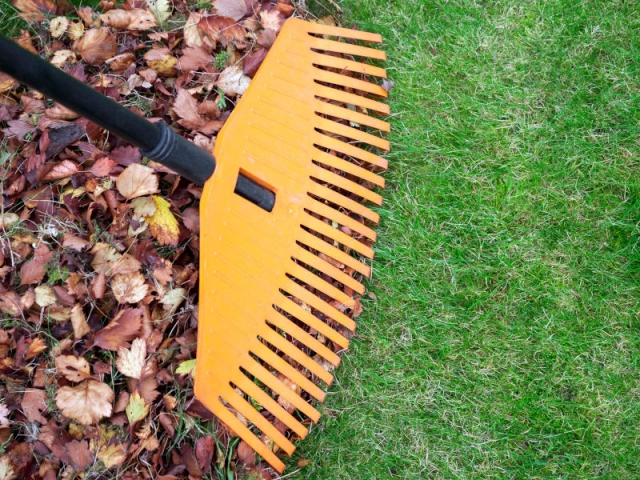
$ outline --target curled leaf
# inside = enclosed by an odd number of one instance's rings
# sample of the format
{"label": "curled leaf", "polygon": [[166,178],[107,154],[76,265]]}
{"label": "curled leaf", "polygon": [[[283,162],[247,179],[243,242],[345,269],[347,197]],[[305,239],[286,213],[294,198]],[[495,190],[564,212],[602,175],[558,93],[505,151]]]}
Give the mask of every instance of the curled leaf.
{"label": "curled leaf", "polygon": [[74,46],[85,62],[91,65],[99,65],[109,58],[113,57],[117,51],[117,47],[115,38],[108,29],[103,27],[99,29],[89,29],[80,40]]}

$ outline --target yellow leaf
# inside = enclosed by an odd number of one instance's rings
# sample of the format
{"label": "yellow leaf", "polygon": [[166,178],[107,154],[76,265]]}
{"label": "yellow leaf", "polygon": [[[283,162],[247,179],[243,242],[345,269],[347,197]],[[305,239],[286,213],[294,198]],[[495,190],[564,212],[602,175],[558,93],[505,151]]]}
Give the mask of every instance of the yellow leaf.
{"label": "yellow leaf", "polygon": [[83,36],[85,31],[84,26],[82,22],[72,22],[67,26],[67,31],[68,35],[71,40],[78,40]]}
{"label": "yellow leaf", "polygon": [[176,370],[176,374],[190,374],[195,375],[196,363],[196,359],[191,359],[193,360],[182,361]]}
{"label": "yellow leaf", "polygon": [[46,307],[51,305],[56,302],[56,298],[55,294],[53,290],[50,286],[46,285],[41,285],[35,288],[35,300],[38,305],[42,307]]}
{"label": "yellow leaf", "polygon": [[129,401],[129,405],[126,407],[125,411],[128,419],[131,424],[135,423],[143,419],[148,415],[149,411],[149,406],[146,405],[144,400],[136,390],[130,397]]}
{"label": "yellow leaf", "polygon": [[107,469],[109,469],[114,466],[121,466],[125,459],[126,459],[127,445],[116,444],[108,446],[103,446],[98,453],[98,459],[104,464]]}
{"label": "yellow leaf", "polygon": [[53,37],[57,38],[63,35],[67,29],[69,25],[69,21],[65,16],[60,16],[52,19],[50,25],[50,32]]}
{"label": "yellow leaf", "polygon": [[145,218],[150,228],[151,233],[158,241],[162,245],[166,245],[177,246],[179,237],[179,228],[177,220],[170,210],[170,204],[161,197],[155,195],[152,197],[157,209],[154,214]]}
{"label": "yellow leaf", "polygon": [[148,0],[147,4],[149,8],[153,13],[159,23],[166,21],[169,17],[171,13],[170,8],[170,4],[168,0]]}

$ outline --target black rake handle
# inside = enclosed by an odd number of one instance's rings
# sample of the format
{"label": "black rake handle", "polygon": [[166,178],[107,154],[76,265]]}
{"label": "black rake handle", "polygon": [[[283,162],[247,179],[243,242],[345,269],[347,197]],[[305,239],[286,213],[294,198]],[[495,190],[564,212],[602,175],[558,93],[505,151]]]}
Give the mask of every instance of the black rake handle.
{"label": "black rake handle", "polygon": [[[0,35],[0,70],[18,81],[35,89],[45,95],[139,148],[144,156],[164,165],[198,185],[203,185],[211,176],[215,169],[215,159],[210,153],[190,142],[178,134],[163,122],[155,124],[135,114],[111,99],[103,95],[10,40]],[[239,175],[235,190],[240,195],[266,210],[271,212],[275,199],[273,193],[243,175]]]}

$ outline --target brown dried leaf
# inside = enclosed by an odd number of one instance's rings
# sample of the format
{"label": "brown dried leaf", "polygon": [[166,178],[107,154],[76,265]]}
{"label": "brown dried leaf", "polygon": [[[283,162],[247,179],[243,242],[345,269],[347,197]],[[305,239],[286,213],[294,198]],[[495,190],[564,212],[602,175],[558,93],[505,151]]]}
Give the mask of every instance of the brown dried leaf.
{"label": "brown dried leaf", "polygon": [[211,467],[213,456],[215,444],[215,440],[212,435],[208,435],[208,436],[200,438],[196,441],[195,452],[199,467],[206,473],[207,473]]}
{"label": "brown dried leaf", "polygon": [[110,65],[111,70],[115,73],[121,74],[124,73],[127,68],[136,61],[135,54],[128,52],[115,56],[107,61]]}
{"label": "brown dried leaf", "polygon": [[74,387],[65,386],[60,388],[56,394],[56,404],[65,416],[84,425],[89,425],[94,424],[104,417],[109,417],[112,412],[112,404],[114,397],[114,392],[107,384],[90,379],[85,381]]}
{"label": "brown dried leaf", "polygon": [[51,181],[58,180],[69,177],[79,172],[78,166],[73,162],[69,160],[64,160],[55,166],[47,173],[43,179],[43,181]]}
{"label": "brown dried leaf", "polygon": [[81,304],[75,304],[71,311],[71,321],[74,332],[74,338],[78,340],[85,336],[85,335],[91,331],[89,326],[86,320]]}
{"label": "brown dried leaf", "polygon": [[99,16],[104,24],[118,29],[139,30],[148,30],[157,26],[153,13],[148,10],[138,9],[127,10],[117,9],[113,9]]}
{"label": "brown dried leaf", "polygon": [[74,382],[79,382],[91,378],[90,370],[90,366],[84,357],[76,357],[73,355],[60,355],[55,358],[55,364],[59,374],[63,375],[68,380]]}
{"label": "brown dried leaf", "polygon": [[92,285],[92,290],[93,296],[97,299],[103,298],[106,288],[106,277],[105,272],[100,272],[98,276],[95,280]]}
{"label": "brown dried leaf", "polygon": [[246,56],[243,63],[243,73],[248,76],[253,78],[257,72],[262,63],[266,57],[267,51],[264,47]]}
{"label": "brown dried leaf", "polygon": [[38,22],[44,20],[46,15],[52,15],[56,13],[57,4],[52,0],[12,0],[11,4],[18,10],[20,11],[23,18],[28,21]]}
{"label": "brown dried leaf", "polygon": [[193,46],[183,49],[183,55],[179,58],[178,67],[184,72],[196,71],[214,62],[214,58],[205,48]]}
{"label": "brown dried leaf", "polygon": [[183,32],[184,32],[184,40],[186,45],[190,47],[199,47],[203,45],[203,40],[199,30],[198,30],[197,26],[199,22],[202,17],[199,13],[191,12],[185,24]]}
{"label": "brown dried leaf", "polygon": [[120,311],[112,321],[104,328],[97,333],[94,342],[95,345],[107,350],[117,351],[122,346],[126,344],[137,336],[142,324],[142,309],[127,308]]}
{"label": "brown dried leaf", "polygon": [[46,402],[47,397],[45,391],[40,389],[28,388],[24,394],[21,403],[21,407],[30,422],[38,422],[43,425],[47,423],[47,419],[39,412],[48,410]]}
{"label": "brown dried leaf", "polygon": [[80,117],[76,112],[58,103],[55,103],[54,106],[45,110],[45,114],[48,118],[52,119],[61,120],[74,120]]}
{"label": "brown dried leaf", "polygon": [[44,276],[46,272],[45,265],[40,262],[35,258],[25,263],[21,268],[20,273],[20,285],[35,284],[40,282]]}
{"label": "brown dried leaf", "polygon": [[238,65],[234,65],[227,68],[221,72],[216,85],[226,94],[230,96],[243,95],[251,82],[251,78],[243,74],[243,69]]}
{"label": "brown dried leaf", "polygon": [[197,129],[207,121],[197,113],[198,107],[196,100],[185,90],[181,89],[178,92],[176,99],[173,105],[173,111],[182,119],[178,122],[187,129]]}
{"label": "brown dried leaf", "polygon": [[69,248],[78,252],[83,250],[91,245],[90,242],[82,238],[76,236],[68,232],[63,235],[63,241],[62,246],[65,248]]}
{"label": "brown dried leaf", "polygon": [[94,462],[94,456],[89,447],[88,440],[73,440],[65,445],[66,446],[72,466],[77,470],[81,472]]}
{"label": "brown dried leaf", "polygon": [[116,38],[110,33],[109,29],[103,27],[99,29],[89,29],[80,40],[75,43],[75,48],[81,56],[85,62],[91,65],[99,65],[116,54],[117,50]]}
{"label": "brown dried leaf", "polygon": [[243,28],[232,18],[221,16],[208,16],[201,18],[197,27],[203,32],[211,37],[214,41],[219,42],[226,48],[229,43],[233,42],[239,47],[244,48],[245,32]]}
{"label": "brown dried leaf", "polygon": [[144,58],[149,66],[159,74],[165,76],[172,76],[176,74],[176,70],[175,67],[178,62],[178,59],[172,55],[169,49],[165,47],[161,47],[157,48],[154,48],[145,53]]}
{"label": "brown dried leaf", "polygon": [[248,466],[253,466],[256,464],[257,460],[256,454],[254,450],[243,440],[238,444],[237,450],[238,458],[241,463]]}
{"label": "brown dried leaf", "polygon": [[98,159],[89,170],[93,175],[99,178],[108,175],[111,170],[116,164],[115,162],[108,157],[103,157]]}
{"label": "brown dried leaf", "polygon": [[51,19],[49,30],[53,38],[57,38],[63,35],[66,31],[69,25],[69,18],[61,16]]}
{"label": "brown dried leaf", "polygon": [[51,286],[47,285],[40,285],[34,289],[35,293],[35,302],[41,307],[46,307],[54,304],[57,300],[56,296]]}
{"label": "brown dried leaf", "polygon": [[131,303],[136,303],[144,298],[148,291],[148,286],[142,273],[137,272],[133,273],[123,274],[118,274],[114,276],[111,282],[111,288],[116,299],[120,304]]}
{"label": "brown dried leaf", "polygon": [[146,358],[146,344],[144,340],[139,338],[133,340],[130,350],[122,347],[118,350],[118,357],[116,363],[117,369],[126,376],[131,378],[140,379]]}
{"label": "brown dried leaf", "polygon": [[281,12],[274,8],[270,6],[270,8],[263,8],[260,13],[260,20],[262,25],[264,29],[271,29],[278,32],[282,26],[285,20],[284,16]]}
{"label": "brown dried leaf", "polygon": [[146,166],[139,164],[131,164],[122,172],[116,180],[116,185],[119,192],[126,198],[129,199],[158,192],[158,179],[154,170]]}
{"label": "brown dried leaf", "polygon": [[254,2],[251,0],[213,0],[213,6],[216,10],[217,14],[224,17],[229,17],[236,21],[240,20],[246,16],[253,13]]}

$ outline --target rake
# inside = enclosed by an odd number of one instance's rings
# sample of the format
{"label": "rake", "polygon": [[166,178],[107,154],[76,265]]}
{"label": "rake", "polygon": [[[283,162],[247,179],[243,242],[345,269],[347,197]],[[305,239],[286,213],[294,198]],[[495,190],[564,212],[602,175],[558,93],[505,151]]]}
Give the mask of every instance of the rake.
{"label": "rake", "polygon": [[331,370],[341,362],[335,350],[346,349],[357,324],[345,313],[355,305],[354,293],[364,294],[364,287],[355,277],[370,277],[370,267],[358,258],[373,258],[372,245],[377,236],[371,227],[380,217],[365,204],[381,205],[382,197],[373,188],[384,186],[384,181],[376,172],[386,169],[386,161],[365,148],[372,146],[387,152],[390,143],[379,136],[361,130],[360,125],[388,133],[390,124],[367,113],[389,114],[388,106],[377,101],[387,93],[380,85],[353,76],[386,78],[385,69],[350,59],[356,57],[385,60],[385,52],[359,45],[356,41],[380,43],[380,35],[292,19],[286,22],[254,79],[220,132],[215,145],[214,158],[163,124],[151,124],[5,39],[0,39],[0,69],[143,149],[143,154],[204,186],[201,202],[201,240],[198,341],[194,391],[199,400],[280,473],[285,466],[275,453],[280,450],[290,455],[295,449],[290,432],[304,439],[308,421],[317,422],[321,414],[311,405],[312,400],[324,401],[325,393],[319,385],[332,383]]}

